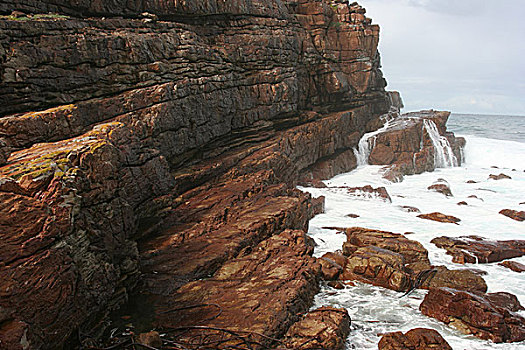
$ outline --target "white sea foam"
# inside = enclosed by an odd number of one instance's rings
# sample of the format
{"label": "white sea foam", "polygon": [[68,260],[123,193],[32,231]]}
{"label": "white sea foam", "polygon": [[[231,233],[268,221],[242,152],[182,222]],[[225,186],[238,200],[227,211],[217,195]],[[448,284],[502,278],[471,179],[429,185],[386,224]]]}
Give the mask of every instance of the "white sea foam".
{"label": "white sea foam", "polygon": [[[311,188],[302,189],[316,196],[326,195],[326,212],[310,220],[309,233],[318,245],[315,251],[316,256],[341,248],[346,238],[343,234],[322,227],[344,227],[359,226],[401,233],[410,232],[407,237],[421,242],[428,250],[431,263],[445,265],[451,268],[475,267],[488,273],[485,277],[490,292],[503,291],[514,293],[525,306],[525,273],[519,274],[494,263],[488,264],[468,264],[464,266],[452,263],[451,257],[429,242],[435,237],[443,235],[455,237],[473,234],[494,239],[525,239],[525,222],[517,222],[498,213],[502,209],[525,210],[525,188],[525,143],[466,136],[467,142],[465,150],[466,163],[463,167],[440,168],[430,173],[408,176],[401,183],[391,183],[381,177],[381,166],[362,166],[352,172],[337,176],[326,182],[327,186],[386,186],[393,203],[373,198],[360,198],[341,191]],[[393,331],[406,331],[418,327],[434,328],[440,332],[454,349],[470,349],[475,350],[496,349],[525,350],[525,342],[509,344],[496,344],[465,335],[419,312],[418,308],[426,292],[419,290],[408,297],[398,298],[402,294],[369,285],[359,284],[340,291],[325,286],[316,298],[315,307],[328,304],[347,308],[353,319],[353,326],[347,349],[376,349],[381,333]],[[418,213],[410,213],[401,209],[402,204],[417,207],[424,213],[436,211],[455,216],[462,220],[459,225],[435,222],[417,218]],[[444,178],[450,185],[454,197],[448,197],[426,189],[439,178]],[[513,178],[503,180],[488,180],[489,174],[505,173]],[[457,206],[459,201],[466,201],[469,206]],[[512,259],[525,264],[525,257]],[[349,218],[346,214],[358,214],[358,218]],[[465,183],[474,179],[477,183]],[[474,194],[479,198],[468,198]]]}

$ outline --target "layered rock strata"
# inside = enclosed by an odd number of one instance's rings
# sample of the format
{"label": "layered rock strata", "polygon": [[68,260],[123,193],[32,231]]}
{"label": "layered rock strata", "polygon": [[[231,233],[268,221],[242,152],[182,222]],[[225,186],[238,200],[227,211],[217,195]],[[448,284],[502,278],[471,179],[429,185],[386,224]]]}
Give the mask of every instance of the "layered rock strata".
{"label": "layered rock strata", "polygon": [[[374,165],[389,165],[384,171],[384,177],[392,181],[401,181],[404,175],[417,174],[427,171],[431,171],[438,167],[461,165],[462,159],[461,150],[465,143],[464,138],[456,137],[445,129],[450,112],[430,111],[407,113],[388,121],[385,127],[368,140],[369,153],[368,163]],[[440,138],[444,142],[439,142]],[[443,147],[444,143],[448,147]]]}
{"label": "layered rock strata", "polygon": [[[255,315],[228,326],[258,331],[264,339],[283,336],[298,314],[307,310],[317,286],[318,268],[303,232],[309,218],[323,206],[293,188],[299,178],[328,177],[356,166],[353,150],[362,135],[378,126],[378,117],[389,110],[392,99],[385,92],[377,48],[379,28],[364,16],[364,8],[341,1],[317,0],[283,1],[279,0],[205,1],[188,2],[142,1],[132,3],[60,0],[48,2],[26,0],[0,3],[0,12],[23,11],[23,15],[0,16],[0,176],[0,238],[0,337],[7,348],[56,348],[65,345],[97,346],[104,317],[129,299],[146,301],[150,308],[148,319],[132,314],[130,322],[142,328],[174,321],[165,308],[190,303],[221,301],[224,317],[206,321],[224,324],[240,310]],[[255,281],[243,303],[234,305],[225,299],[241,291],[245,284],[220,279],[225,275],[262,282],[256,268],[236,272],[229,270],[252,259],[261,260],[260,269],[275,276],[275,291],[266,301],[275,307],[260,316],[280,321],[266,323],[258,318],[256,303],[262,292]],[[276,265],[261,263],[279,251],[295,263]],[[274,246],[280,240],[289,244],[288,250]],[[220,286],[229,284],[230,295],[220,292]],[[291,275],[303,282],[290,283]],[[51,10],[58,14],[40,15]],[[186,317],[196,310],[189,307]]]}

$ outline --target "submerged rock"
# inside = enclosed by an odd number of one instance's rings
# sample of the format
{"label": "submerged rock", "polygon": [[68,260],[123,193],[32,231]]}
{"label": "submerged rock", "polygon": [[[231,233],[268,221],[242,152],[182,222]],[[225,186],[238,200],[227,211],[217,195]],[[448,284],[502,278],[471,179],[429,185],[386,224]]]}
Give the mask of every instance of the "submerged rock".
{"label": "submerged rock", "polygon": [[525,221],[525,211],[519,211],[508,209],[503,209],[498,213],[504,215],[514,220],[519,221]]}
{"label": "submerged rock", "polygon": [[418,215],[419,218],[435,221],[445,223],[452,223],[457,224],[461,221],[459,218],[449,215],[444,214],[437,212],[432,212],[434,213],[422,214]]}
{"label": "submerged rock", "polygon": [[448,197],[452,197],[453,196],[451,191],[450,186],[446,181],[442,180],[435,183],[427,188],[429,190],[440,193]]}
{"label": "submerged rock", "polygon": [[436,330],[423,328],[415,328],[403,334],[402,332],[394,332],[385,334],[380,340],[378,346],[378,350],[426,350],[430,349],[435,350],[452,350],[451,346],[446,341]]}
{"label": "submerged rock", "polygon": [[512,271],[519,272],[517,273],[525,272],[525,264],[522,264],[515,261],[504,261],[499,264],[499,265],[503,266],[512,270]]}
{"label": "submerged rock", "polygon": [[477,236],[467,236],[456,238],[441,236],[430,241],[438,247],[446,250],[448,254],[453,256],[453,262],[462,264],[467,263],[491,263],[525,255],[525,240],[520,240],[498,241],[490,240]]}
{"label": "submerged rock", "polygon": [[466,334],[470,334],[483,339],[488,339],[498,343],[505,342],[516,342],[525,340],[525,318],[512,311],[515,307],[514,303],[501,305],[501,300],[497,297],[488,297],[463,291],[447,288],[432,288],[425,297],[420,306],[421,312],[426,315],[437,319],[456,328]]}
{"label": "submerged rock", "polygon": [[491,174],[489,175],[489,179],[495,180],[508,179],[512,179],[511,177],[503,173],[501,173],[497,175]]}

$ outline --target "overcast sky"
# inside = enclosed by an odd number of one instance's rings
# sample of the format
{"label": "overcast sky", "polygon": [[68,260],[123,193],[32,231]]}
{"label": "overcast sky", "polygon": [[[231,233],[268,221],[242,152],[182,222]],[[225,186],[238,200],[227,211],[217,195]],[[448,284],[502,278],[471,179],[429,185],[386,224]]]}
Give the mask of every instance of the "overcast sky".
{"label": "overcast sky", "polygon": [[503,0],[497,1],[475,0],[362,0],[358,2],[367,9],[367,16],[381,26],[380,50],[384,75],[388,82],[388,89],[400,91],[405,103],[405,111],[434,108],[449,110],[460,113],[472,113],[525,115],[525,0]]}

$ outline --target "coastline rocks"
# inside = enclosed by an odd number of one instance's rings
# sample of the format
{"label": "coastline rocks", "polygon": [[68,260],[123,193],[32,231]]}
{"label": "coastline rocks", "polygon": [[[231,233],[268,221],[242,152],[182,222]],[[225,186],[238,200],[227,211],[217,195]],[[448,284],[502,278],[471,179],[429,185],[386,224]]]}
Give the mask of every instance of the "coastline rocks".
{"label": "coastline rocks", "polygon": [[[460,165],[462,161],[460,149],[464,146],[465,140],[460,137],[456,137],[451,133],[446,131],[446,122],[451,112],[434,111],[430,110],[404,114],[390,121],[386,129],[374,136],[373,147],[369,144],[370,148],[369,163],[375,165],[390,165],[384,170],[383,177],[394,182],[402,180],[403,175],[417,174],[427,171],[431,171],[440,166],[451,165]],[[436,154],[443,155],[444,151],[442,144],[438,145],[435,140],[438,135],[444,138],[450,151],[453,155],[452,159],[439,157],[435,157]],[[440,164],[441,161],[447,164]]]}
{"label": "coastline rocks", "polygon": [[454,327],[466,334],[471,334],[479,338],[492,340],[497,343],[506,342],[515,342],[525,340],[525,319],[508,308],[498,305],[499,302],[492,301],[484,296],[448,288],[432,288],[421,303],[420,308],[422,313]]}
{"label": "coastline rocks", "polygon": [[369,247],[359,248],[348,257],[346,265],[342,274],[341,278],[345,280],[356,280],[397,291],[405,291],[410,284],[411,276],[405,268],[405,262],[402,255],[391,251],[373,246],[367,246]]}
{"label": "coastline rocks", "polygon": [[508,179],[512,179],[511,177],[503,173],[501,173],[497,175],[491,174],[490,174],[488,179],[497,180]]}
{"label": "coastline rocks", "polygon": [[525,264],[523,264],[513,261],[504,261],[499,264],[499,265],[503,266],[511,270],[519,273],[524,272],[525,272]]}
{"label": "coastline rocks", "polygon": [[[272,342],[266,337],[276,337],[286,331],[290,325],[297,320],[297,314],[307,311],[312,299],[318,290],[318,283],[320,275],[320,268],[315,259],[310,256],[313,250],[313,241],[301,230],[285,230],[280,234],[270,237],[254,247],[250,253],[231,260],[223,265],[212,277],[187,283],[169,297],[157,301],[155,310],[156,314],[154,324],[160,327],[174,328],[195,325],[227,329],[236,332],[249,332],[260,344],[268,345]],[[195,329],[182,337],[190,337],[199,334],[206,335],[206,330]],[[212,305],[218,305],[221,311],[218,316],[218,308]],[[195,304],[205,306],[192,308]]]}
{"label": "coastline rocks", "polygon": [[496,241],[488,240],[478,236],[467,236],[456,238],[441,236],[430,241],[438,247],[445,249],[448,255],[453,257],[452,261],[459,264],[472,263],[488,263],[500,261],[525,255],[525,240]]}
{"label": "coastline rocks", "polygon": [[519,221],[525,221],[525,211],[519,211],[508,209],[503,209],[498,213],[504,215],[514,220]]}
{"label": "coastline rocks", "polygon": [[411,213],[418,213],[422,212],[417,208],[412,206],[403,205],[405,206],[399,206],[402,210]]}
{"label": "coastline rocks", "polygon": [[457,224],[461,221],[459,218],[449,215],[444,214],[437,212],[432,212],[434,213],[422,214],[416,216],[423,219],[430,220],[445,223],[452,223]]}
{"label": "coastline rocks", "polygon": [[347,188],[347,193],[357,197],[370,198],[378,198],[388,202],[392,202],[391,198],[387,191],[385,187],[374,188],[369,185],[361,187],[351,187]]}
{"label": "coastline rocks", "polygon": [[286,345],[286,349],[315,349],[338,350],[343,350],[346,339],[350,332],[350,325],[351,321],[347,310],[343,308],[341,309],[330,307],[321,307],[321,308],[310,311],[298,321],[292,325],[286,334],[283,340]]}
{"label": "coastline rocks", "polygon": [[430,349],[435,350],[452,350],[451,346],[446,341],[436,330],[423,328],[415,328],[403,334],[402,332],[394,332],[385,334],[380,340],[378,346],[378,350],[426,350]]}
{"label": "coastline rocks", "polygon": [[476,273],[470,270],[463,269],[459,270],[450,270],[443,266],[435,266],[431,267],[436,271],[432,278],[427,279],[421,286],[422,289],[429,289],[443,287],[472,292],[477,293],[483,293],[487,291],[488,287],[484,279]]}
{"label": "coastline rocks", "polygon": [[461,201],[457,203],[457,205],[462,206],[466,206],[469,204],[465,201]]}
{"label": "coastline rocks", "polygon": [[448,197],[452,197],[453,196],[451,191],[450,186],[445,180],[440,179],[435,183],[427,188],[429,190],[440,193]]}
{"label": "coastline rocks", "polygon": [[322,270],[322,275],[323,279],[327,281],[331,281],[336,280],[346,264],[346,257],[338,252],[327,252],[323,256],[317,260],[321,266]]}

